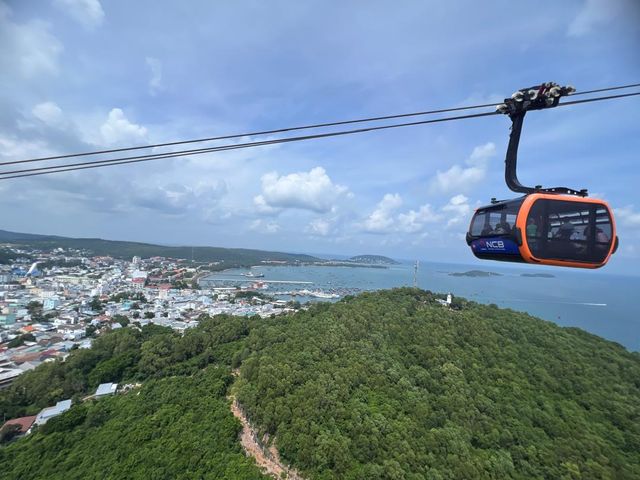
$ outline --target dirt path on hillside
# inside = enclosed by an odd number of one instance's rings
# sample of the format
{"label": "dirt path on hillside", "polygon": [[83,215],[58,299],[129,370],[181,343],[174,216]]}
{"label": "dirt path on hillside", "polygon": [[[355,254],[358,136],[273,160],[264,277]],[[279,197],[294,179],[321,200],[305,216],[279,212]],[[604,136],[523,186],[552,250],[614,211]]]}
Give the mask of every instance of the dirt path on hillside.
{"label": "dirt path on hillside", "polygon": [[280,460],[279,453],[274,445],[268,448],[264,444],[258,437],[256,430],[250,424],[243,409],[234,397],[230,397],[231,401],[231,410],[234,416],[240,420],[242,424],[242,430],[240,438],[241,442],[246,454],[254,458],[258,466],[262,469],[264,473],[268,474],[275,478],[280,479],[284,478],[290,480],[306,480],[293,469],[285,464]]}

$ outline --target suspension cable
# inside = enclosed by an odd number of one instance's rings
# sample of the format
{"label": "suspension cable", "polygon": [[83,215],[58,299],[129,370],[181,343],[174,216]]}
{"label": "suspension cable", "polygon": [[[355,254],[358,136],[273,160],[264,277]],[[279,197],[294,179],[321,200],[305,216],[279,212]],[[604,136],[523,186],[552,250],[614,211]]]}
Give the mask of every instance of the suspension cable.
{"label": "suspension cable", "polygon": [[[162,143],[102,150],[43,157],[12,161],[0,162],[0,166],[65,159],[68,158],[98,155],[172,146],[223,140],[237,139],[237,138],[257,136],[311,129],[370,122],[435,114],[492,107],[496,106],[500,103],[489,103],[476,105],[441,109],[381,116],[339,121],[290,127],[236,134],[168,142]],[[624,89],[640,86],[640,83],[637,83],[572,93],[575,95],[580,95]]]}
{"label": "suspension cable", "polygon": [[13,164],[37,162],[96,155],[138,150],[214,141],[235,139],[245,137],[252,137],[280,133],[352,124],[378,121],[427,115],[482,108],[493,107],[498,105],[494,103],[468,106],[425,111],[390,115],[332,122],[298,126],[236,134],[196,139],[185,140],[162,143],[95,151],[77,153],[21,160],[5,162],[0,162],[0,166]]}
{"label": "suspension cable", "polygon": [[27,169],[0,172],[0,180],[6,179],[40,175],[61,172],[115,165],[127,164],[208,153],[248,148],[300,141],[315,139],[341,136],[374,131],[434,123],[497,115],[499,112],[486,112],[482,113],[420,121],[362,128],[360,129],[284,138],[231,145],[226,145],[178,152],[127,157],[63,165],[57,165]]}
{"label": "suspension cable", "polygon": [[[482,113],[395,124],[376,126],[350,130],[284,138],[254,142],[227,145],[168,153],[116,158],[112,159],[52,166],[0,172],[0,180],[50,174],[55,173],[143,162],[222,151],[241,149],[307,140],[341,136],[390,129],[466,119],[484,117],[501,114],[497,112],[484,112]],[[620,94],[569,101],[558,104],[559,107],[635,96],[640,95],[640,91],[631,93]]]}

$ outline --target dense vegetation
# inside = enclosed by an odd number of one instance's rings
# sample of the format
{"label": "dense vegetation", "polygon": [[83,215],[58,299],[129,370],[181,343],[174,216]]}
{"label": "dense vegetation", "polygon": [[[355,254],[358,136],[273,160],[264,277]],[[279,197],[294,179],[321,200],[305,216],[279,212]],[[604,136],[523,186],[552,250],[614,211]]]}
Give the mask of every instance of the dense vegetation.
{"label": "dense vegetation", "polygon": [[11,263],[17,259],[18,258],[26,258],[26,256],[15,253],[6,248],[2,247],[0,247],[0,264],[7,264]]}
{"label": "dense vegetation", "polygon": [[98,256],[111,256],[117,258],[131,258],[136,255],[145,258],[158,256],[163,257],[181,259],[193,259],[198,262],[212,262],[217,261],[224,262],[227,269],[230,265],[245,266],[257,264],[264,260],[294,262],[310,262],[317,261],[317,258],[307,255],[234,248],[178,246],[173,247],[126,241],[115,241],[91,238],[77,238],[17,233],[0,230],[0,241],[20,245],[26,245],[39,249],[70,248],[89,251]]}
{"label": "dense vegetation", "polygon": [[9,388],[0,391],[0,415],[9,418],[35,414],[43,408],[63,399],[72,398],[76,401],[93,392],[100,383],[111,382],[135,382],[168,376],[190,376],[212,363],[230,368],[236,351],[240,348],[252,324],[258,321],[235,317],[218,316],[214,319],[204,318],[197,329],[189,329],[183,337],[175,333],[172,329],[151,324],[140,329],[132,328],[121,329],[95,339],[92,348],[74,350],[64,362],[58,361],[44,364],[18,377]]}
{"label": "dense vegetation", "polygon": [[[62,399],[73,397],[75,406],[33,434],[0,447],[0,478],[261,478],[259,472],[242,453],[236,438],[240,424],[230,414],[225,395],[232,387],[252,420],[276,443],[282,456],[310,479],[505,479],[625,479],[640,478],[640,355],[577,329],[567,329],[518,313],[456,299],[454,311],[441,307],[433,294],[412,288],[349,297],[336,304],[317,304],[295,315],[267,319],[220,316],[202,319],[198,328],[190,329],[182,337],[163,327],[124,328],[97,338],[91,350],[74,350],[65,362],[47,363],[21,376],[11,387],[0,392],[0,414],[10,418],[33,413]],[[80,401],[101,382],[142,382],[140,389],[98,401]],[[231,388],[231,370],[239,366],[241,375]]]}
{"label": "dense vegetation", "polygon": [[367,294],[331,306],[322,305],[292,318],[283,318],[250,334],[239,386],[239,398],[254,421],[276,439],[281,455],[312,478],[503,479],[640,478],[640,355],[577,329],[566,329],[512,311],[465,303],[460,311],[450,311],[434,304],[432,295],[407,289]]}
{"label": "dense vegetation", "polygon": [[226,389],[232,378],[226,369],[209,367],[190,377],[174,377],[148,381],[139,390],[135,389],[126,394],[76,405],[67,413],[51,420],[30,438],[19,440],[7,448],[0,448],[0,478],[13,479],[41,478],[88,479],[261,479],[265,478],[246,456],[237,440],[240,426],[230,413],[225,396]]}
{"label": "dense vegetation", "polygon": [[[65,362],[46,363],[18,378],[11,387],[0,392],[0,414],[10,418],[35,413],[61,399],[74,398],[74,405],[68,412],[51,420],[36,432],[5,447],[0,447],[0,479],[100,478],[217,479],[253,479],[264,478],[252,461],[246,458],[237,439],[241,424],[231,415],[225,395],[230,381],[234,353],[240,350],[252,324],[257,320],[221,316],[214,319],[203,319],[198,328],[190,330],[182,337],[167,328],[150,325],[139,330],[132,328],[118,330],[95,339],[93,349],[73,351]],[[83,397],[94,392],[97,385],[104,382],[143,382],[142,387],[126,394],[96,401],[82,401]]]}
{"label": "dense vegetation", "polygon": [[349,258],[348,261],[356,263],[368,264],[391,265],[397,265],[400,263],[388,257],[379,255],[360,255]]}

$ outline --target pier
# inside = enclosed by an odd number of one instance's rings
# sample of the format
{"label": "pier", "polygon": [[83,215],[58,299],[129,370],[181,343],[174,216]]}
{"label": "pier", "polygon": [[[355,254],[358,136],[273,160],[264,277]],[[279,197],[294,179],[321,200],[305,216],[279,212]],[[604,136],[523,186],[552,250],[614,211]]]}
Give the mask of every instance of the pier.
{"label": "pier", "polygon": [[282,280],[269,280],[262,278],[249,278],[239,277],[237,278],[204,278],[199,281],[202,282],[214,282],[218,281],[225,282],[237,282],[254,283],[258,282],[268,284],[289,284],[310,285],[314,283],[310,281]]}

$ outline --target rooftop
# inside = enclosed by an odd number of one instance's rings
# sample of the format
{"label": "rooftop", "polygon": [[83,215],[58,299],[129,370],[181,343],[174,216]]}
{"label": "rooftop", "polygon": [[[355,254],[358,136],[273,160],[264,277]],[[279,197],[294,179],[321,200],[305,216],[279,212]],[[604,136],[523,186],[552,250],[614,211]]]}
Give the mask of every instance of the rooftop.
{"label": "rooftop", "polygon": [[5,422],[1,429],[4,429],[8,425],[20,425],[20,433],[23,434],[27,432],[31,427],[36,420],[36,416],[28,416],[12,419]]}
{"label": "rooftop", "polygon": [[118,384],[110,383],[103,383],[105,384],[100,384],[97,389],[95,395],[96,397],[101,396],[114,394],[117,390]]}

